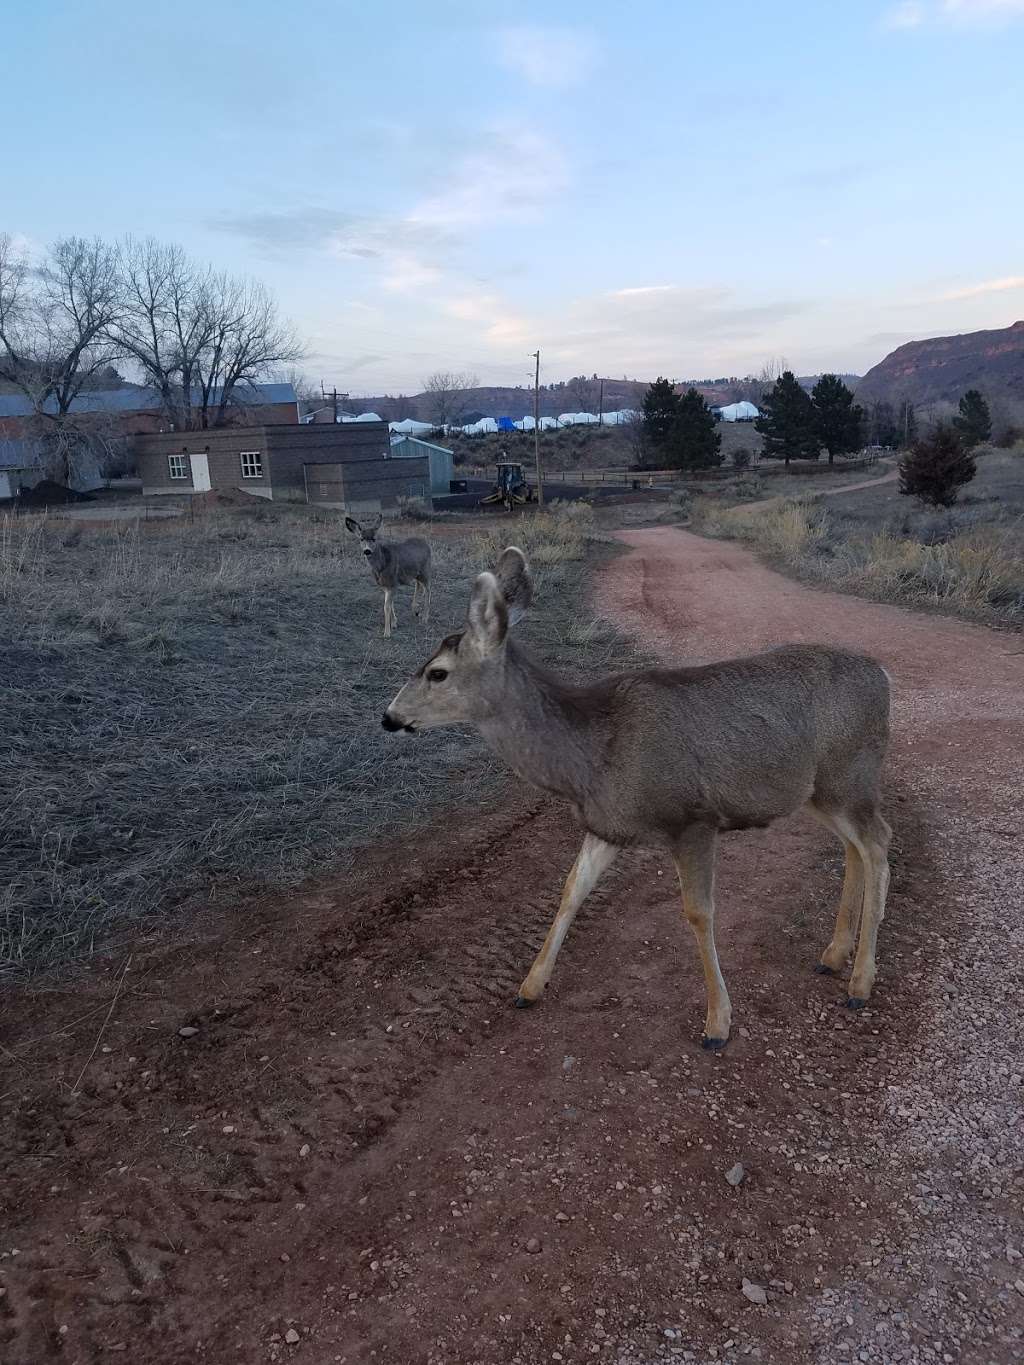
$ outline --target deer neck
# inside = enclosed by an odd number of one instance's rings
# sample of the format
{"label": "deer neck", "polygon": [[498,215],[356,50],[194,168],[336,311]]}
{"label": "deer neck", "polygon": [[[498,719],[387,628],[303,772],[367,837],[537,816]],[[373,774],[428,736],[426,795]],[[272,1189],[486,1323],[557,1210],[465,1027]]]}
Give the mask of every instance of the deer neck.
{"label": "deer neck", "polygon": [[507,644],[501,684],[493,697],[488,716],[477,725],[484,741],[522,777],[537,787],[576,802],[592,787],[596,744],[593,724],[579,705],[574,690],[514,646],[511,641]]}

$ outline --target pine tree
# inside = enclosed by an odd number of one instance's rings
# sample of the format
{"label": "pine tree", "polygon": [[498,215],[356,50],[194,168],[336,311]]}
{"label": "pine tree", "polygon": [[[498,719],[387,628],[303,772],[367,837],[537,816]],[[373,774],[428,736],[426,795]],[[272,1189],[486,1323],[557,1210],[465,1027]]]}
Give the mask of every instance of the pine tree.
{"label": "pine tree", "polygon": [[755,428],[764,438],[763,455],[768,458],[784,459],[787,467],[791,459],[800,458],[817,460],[819,452],[819,444],[815,429],[815,410],[810,396],[798,382],[792,371],[786,370],[761,400],[761,414],[755,422]]}
{"label": "pine tree", "polygon": [[665,458],[679,412],[679,398],[671,381],[660,377],[648,388],[643,398],[641,426],[643,444],[647,455],[647,460]]}
{"label": "pine tree", "polygon": [[991,415],[988,404],[982,394],[977,389],[969,389],[959,400],[959,415],[953,419],[953,424],[966,448],[971,449],[990,439],[992,431]]}
{"label": "pine tree", "polygon": [[704,469],[716,467],[722,463],[721,436],[713,415],[703,395],[691,387],[678,401],[677,413],[667,449],[670,465],[692,469]]}
{"label": "pine tree", "polygon": [[815,428],[819,443],[828,450],[829,463],[833,464],[835,456],[854,452],[862,447],[864,439],[864,416],[862,408],[854,404],[852,392],[840,378],[833,374],[824,374],[819,379],[811,394],[815,412]]}
{"label": "pine tree", "polygon": [[917,497],[922,503],[935,506],[950,507],[956,502],[959,490],[976,476],[976,463],[972,454],[965,448],[957,431],[948,424],[941,423],[936,425],[929,435],[915,442],[899,462],[900,494]]}

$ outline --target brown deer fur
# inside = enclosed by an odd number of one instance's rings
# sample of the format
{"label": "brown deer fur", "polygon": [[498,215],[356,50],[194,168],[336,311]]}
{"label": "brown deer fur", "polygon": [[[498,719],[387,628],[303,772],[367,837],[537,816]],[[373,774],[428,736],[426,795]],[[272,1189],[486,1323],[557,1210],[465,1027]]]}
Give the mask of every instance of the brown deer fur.
{"label": "brown deer fur", "polygon": [[474,584],[465,631],[450,636],[389,705],[382,721],[386,729],[412,731],[445,724],[470,724],[527,782],[570,801],[586,834],[549,935],[520,990],[517,1005],[537,1000],[551,975],[559,947],[578,907],[623,846],[662,847],[675,859],[685,914],[695,933],[709,991],[704,1046],[720,1048],[728,1038],[732,1011],[717,959],[713,930],[714,847],[719,832],[763,826],[804,806],[845,843],[846,873],[836,928],[818,970],[836,973],[843,968],[861,929],[847,1003],[860,1008],[870,995],[875,975],[875,944],[887,890],[889,829],[879,812],[879,780],[888,737],[889,690],[887,673],[871,659],[839,649],[807,645],[785,646],[762,654],[695,667],[645,669],[621,673],[584,686],[568,685],[537,662],[508,633],[533,596],[530,574],[522,553],[512,546],[503,553],[496,575],[481,573]]}

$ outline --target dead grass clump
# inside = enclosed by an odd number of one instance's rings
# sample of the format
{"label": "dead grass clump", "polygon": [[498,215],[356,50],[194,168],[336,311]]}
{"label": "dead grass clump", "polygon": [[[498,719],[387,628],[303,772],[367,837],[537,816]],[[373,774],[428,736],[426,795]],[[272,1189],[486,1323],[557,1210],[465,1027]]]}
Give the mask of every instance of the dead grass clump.
{"label": "dead grass clump", "polygon": [[704,534],[744,540],[773,559],[831,587],[857,592],[880,600],[935,607],[985,619],[1024,622],[1024,562],[1020,521],[991,524],[991,510],[966,507],[951,513],[904,513],[895,523],[880,530],[855,529],[843,524],[843,515],[812,501],[776,500],[769,504],[750,508],[702,507],[698,527]]}

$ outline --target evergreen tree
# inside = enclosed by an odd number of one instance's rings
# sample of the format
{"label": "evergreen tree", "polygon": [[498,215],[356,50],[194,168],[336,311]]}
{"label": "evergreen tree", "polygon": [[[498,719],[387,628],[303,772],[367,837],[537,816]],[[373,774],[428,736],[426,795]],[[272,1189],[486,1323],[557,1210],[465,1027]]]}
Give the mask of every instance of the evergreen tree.
{"label": "evergreen tree", "polygon": [[800,458],[817,460],[819,452],[819,444],[815,429],[815,410],[810,396],[798,382],[792,371],[786,370],[761,400],[761,414],[755,422],[755,428],[764,438],[763,455],[768,458],[784,459],[787,467],[791,459]]}
{"label": "evergreen tree", "polygon": [[852,392],[840,378],[833,374],[824,374],[819,379],[811,394],[814,409],[816,434],[820,443],[828,451],[829,463],[833,464],[835,456],[854,452],[862,447],[864,439],[863,409],[854,404]]}
{"label": "evergreen tree", "polygon": [[959,400],[959,415],[953,419],[953,426],[958,432],[962,442],[967,449],[971,449],[991,438],[992,428],[991,416],[988,404],[982,394],[977,389],[969,389]]}
{"label": "evergreen tree", "polygon": [[678,401],[676,418],[670,437],[667,453],[670,465],[692,469],[704,469],[716,467],[722,463],[721,434],[704,396],[692,387]]}
{"label": "evergreen tree", "polygon": [[915,442],[899,462],[900,494],[917,497],[922,503],[935,506],[950,507],[956,502],[959,489],[975,477],[976,465],[973,455],[965,448],[957,431],[949,424],[939,423],[929,435]]}
{"label": "evergreen tree", "polygon": [[666,458],[667,450],[679,413],[679,398],[671,381],[660,377],[648,387],[643,399],[641,424],[642,440],[649,463],[651,459]]}

